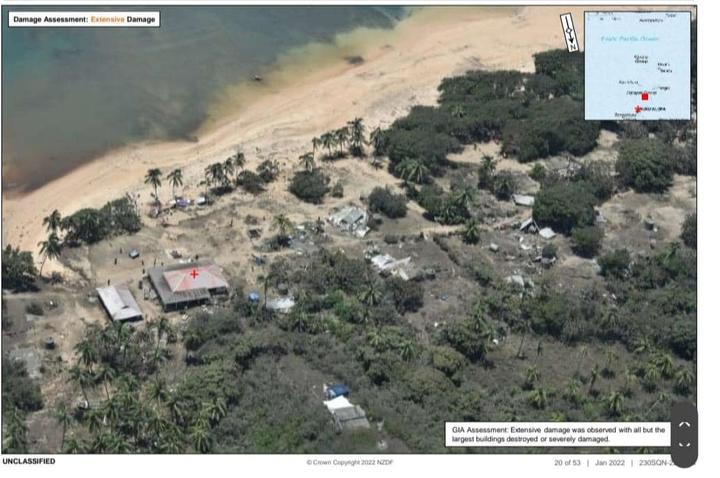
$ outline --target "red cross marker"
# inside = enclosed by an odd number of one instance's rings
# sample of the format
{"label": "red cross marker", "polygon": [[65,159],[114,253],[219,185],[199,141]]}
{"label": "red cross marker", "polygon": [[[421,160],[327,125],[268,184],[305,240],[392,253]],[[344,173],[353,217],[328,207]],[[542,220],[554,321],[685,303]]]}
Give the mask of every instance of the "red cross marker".
{"label": "red cross marker", "polygon": [[642,92],[641,97],[642,101],[648,101],[649,99],[649,93],[647,92]]}
{"label": "red cross marker", "polygon": [[638,106],[635,107],[635,112],[638,113],[642,111],[642,107]]}
{"label": "red cross marker", "polygon": [[194,279],[199,275],[196,269],[193,269],[190,274],[193,279]]}

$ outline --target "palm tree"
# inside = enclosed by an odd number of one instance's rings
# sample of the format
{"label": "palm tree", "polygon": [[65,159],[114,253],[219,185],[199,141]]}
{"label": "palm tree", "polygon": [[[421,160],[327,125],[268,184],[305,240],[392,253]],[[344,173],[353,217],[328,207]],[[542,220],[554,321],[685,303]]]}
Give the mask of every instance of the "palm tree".
{"label": "palm tree", "polygon": [[339,148],[339,155],[341,158],[344,154],[343,148],[345,144],[347,144],[350,134],[349,130],[347,126],[334,130],[333,134],[335,139],[335,143]]}
{"label": "palm tree", "polygon": [[290,234],[293,230],[294,226],[292,222],[286,215],[281,213],[277,215],[273,218],[272,226],[274,230],[278,231],[277,237],[279,242],[283,244],[287,244]]}
{"label": "palm tree", "polygon": [[353,150],[353,154],[360,155],[362,154],[362,145],[364,142],[365,131],[365,127],[363,123],[363,119],[357,117],[347,123],[349,129],[350,143]]}
{"label": "palm tree", "polygon": [[27,430],[23,415],[18,408],[13,407],[12,411],[9,415],[6,431],[6,438],[3,443],[2,449],[3,453],[27,453]]}
{"label": "palm tree", "polygon": [[303,154],[298,157],[299,161],[306,171],[311,172],[313,171],[315,165],[314,158],[314,152],[308,152]]}
{"label": "palm tree", "polygon": [[229,182],[226,169],[223,163],[217,162],[210,165],[205,168],[205,177],[208,184],[214,184],[218,187],[223,187],[229,184]]}
{"label": "palm tree", "polygon": [[231,157],[229,157],[222,163],[225,176],[229,178],[230,178],[234,177],[236,169],[235,165],[234,158],[232,155]]}
{"label": "palm tree", "polygon": [[69,372],[71,380],[77,383],[81,390],[85,403],[89,405],[89,401],[87,393],[87,388],[92,385],[93,381],[91,374],[85,369],[77,365],[70,368]]}
{"label": "palm tree", "polygon": [[108,384],[113,382],[117,376],[116,370],[111,366],[107,365],[103,365],[100,369],[98,373],[97,377],[103,384],[107,399],[110,400],[110,397],[108,388]]}
{"label": "palm tree", "polygon": [[231,159],[233,163],[236,168],[242,171],[243,170],[246,163],[246,159],[244,153],[238,148],[236,152],[232,157],[231,155]]}
{"label": "palm tree", "polygon": [[200,453],[209,453],[211,446],[209,424],[206,420],[198,420],[192,428],[190,436],[196,451]]}
{"label": "palm tree", "polygon": [[463,231],[463,241],[468,244],[477,244],[479,241],[479,226],[478,222],[474,219],[469,219],[465,224]]}
{"label": "palm tree", "polygon": [[624,398],[622,394],[612,391],[605,400],[606,406],[610,415],[616,417],[622,415]]}
{"label": "palm tree", "polygon": [[598,365],[596,363],[591,370],[589,386],[588,393],[592,393],[594,389],[594,386],[598,378],[600,373],[600,369]]}
{"label": "palm tree", "polygon": [[175,191],[176,187],[179,187],[183,185],[183,174],[181,169],[177,168],[167,175],[166,179],[171,183],[172,189],[173,198],[176,198]]}
{"label": "palm tree", "polygon": [[156,168],[152,168],[147,171],[145,178],[145,183],[151,185],[154,189],[154,193],[157,204],[160,204],[158,193],[158,188],[162,185],[161,178],[162,173],[160,169]]}
{"label": "palm tree", "polygon": [[485,154],[482,158],[482,162],[480,168],[478,172],[478,188],[483,189],[491,189],[495,173],[496,163],[492,156]]}
{"label": "palm tree", "polygon": [[62,428],[60,451],[64,450],[67,428],[72,424],[72,418],[70,413],[69,413],[65,404],[61,403],[56,407],[55,412],[55,418],[58,423]]}
{"label": "palm tree", "polygon": [[65,453],[72,454],[84,453],[85,450],[83,445],[75,436],[71,436],[67,442],[67,446],[64,448]]}
{"label": "palm tree", "polygon": [[661,374],[658,368],[654,363],[649,363],[645,368],[643,378],[643,384],[646,389],[651,391],[655,389],[660,378]]}
{"label": "palm tree", "polygon": [[581,402],[581,398],[579,393],[580,387],[580,382],[576,379],[571,379],[567,384],[564,395],[565,395],[566,400],[576,405],[577,405]]}
{"label": "palm tree", "polygon": [[381,350],[385,348],[386,344],[386,337],[382,334],[380,330],[374,328],[367,333],[367,339],[368,345],[377,350]]}
{"label": "palm tree", "polygon": [[323,148],[327,149],[328,153],[328,157],[332,155],[332,148],[336,145],[336,140],[333,132],[326,132],[321,135],[319,139],[321,144]]}
{"label": "palm tree", "polygon": [[99,359],[99,353],[97,345],[93,339],[89,337],[85,337],[75,346],[74,350],[80,357],[81,362],[91,370],[94,363],[96,363]]}
{"label": "palm tree", "polygon": [[46,228],[47,232],[53,233],[57,233],[57,232],[61,225],[62,219],[60,212],[56,208],[50,215],[46,216],[43,220],[43,224]]}
{"label": "palm tree", "polygon": [[166,383],[162,378],[156,377],[151,383],[149,389],[149,398],[159,403],[164,403],[169,397]]}
{"label": "palm tree", "polygon": [[409,361],[415,356],[416,352],[415,344],[410,340],[405,339],[401,342],[398,348],[400,353],[401,358],[406,361]]}
{"label": "palm tree", "polygon": [[653,361],[662,375],[662,377],[668,379],[672,377],[674,373],[674,365],[672,357],[666,353],[656,355]]}
{"label": "palm tree", "polygon": [[59,238],[55,232],[51,232],[47,240],[39,242],[38,245],[40,248],[40,252],[43,257],[39,273],[40,277],[42,274],[42,270],[47,259],[56,260],[60,258],[62,249],[61,243]]}
{"label": "palm tree", "polygon": [[689,394],[692,387],[695,382],[695,377],[692,371],[688,367],[684,367],[675,372],[675,388],[680,394],[685,395]]}
{"label": "palm tree", "polygon": [[421,161],[414,159],[404,159],[397,165],[397,170],[403,180],[417,183],[419,184],[425,181],[429,172],[427,166]]}
{"label": "palm tree", "polygon": [[543,388],[537,388],[530,393],[528,397],[530,402],[535,408],[540,409],[544,409],[547,405],[548,398],[547,395],[547,391]]}
{"label": "palm tree", "polygon": [[540,373],[537,366],[531,366],[526,369],[525,375],[524,386],[527,389],[532,389],[539,380],[540,378]]}
{"label": "palm tree", "polygon": [[370,308],[374,307],[380,304],[383,298],[383,295],[378,283],[373,280],[369,280],[364,288],[361,292],[359,298],[360,302],[365,305],[365,312],[364,317],[366,321],[369,314]]}
{"label": "palm tree", "polygon": [[373,147],[373,153],[375,157],[379,156],[379,153],[383,150],[386,143],[387,136],[383,130],[379,127],[374,128],[369,135],[369,142]]}
{"label": "palm tree", "polygon": [[321,139],[317,137],[313,137],[311,141],[312,145],[313,153],[315,153],[318,148],[319,147],[323,144],[322,143]]}

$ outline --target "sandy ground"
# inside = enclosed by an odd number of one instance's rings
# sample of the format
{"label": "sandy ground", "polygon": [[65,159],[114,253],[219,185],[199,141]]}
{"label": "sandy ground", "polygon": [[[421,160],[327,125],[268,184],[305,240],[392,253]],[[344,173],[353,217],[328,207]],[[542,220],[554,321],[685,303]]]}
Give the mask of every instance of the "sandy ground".
{"label": "sandy ground", "polygon": [[[366,61],[359,65],[336,62],[306,73],[288,86],[274,87],[272,75],[264,83],[244,86],[244,107],[200,132],[197,142],[176,142],[135,144],[109,153],[26,195],[3,198],[3,241],[37,253],[37,243],[45,237],[41,219],[56,208],[65,215],[87,206],[99,207],[105,202],[129,192],[140,194],[142,204],[150,201],[150,188],[143,184],[143,177],[148,168],[159,167],[166,173],[172,168],[182,167],[185,177],[184,195],[198,192],[203,169],[207,164],[224,159],[241,143],[248,159],[247,167],[253,169],[264,157],[273,156],[284,166],[285,178],[289,176],[289,166],[295,167],[295,157],[309,149],[310,138],[329,129],[338,127],[355,116],[363,117],[368,128],[388,125],[415,104],[433,104],[437,97],[437,86],[443,77],[476,68],[533,70],[533,52],[564,47],[557,16],[567,7],[546,7],[490,14],[483,8],[422,11],[401,22],[393,32],[375,32],[370,46],[356,47]],[[161,199],[170,200],[170,188],[165,186],[160,190]],[[281,180],[275,186],[284,191],[286,184]],[[576,18],[581,18],[581,9],[573,9]],[[51,271],[55,264],[48,264],[45,270]]]}

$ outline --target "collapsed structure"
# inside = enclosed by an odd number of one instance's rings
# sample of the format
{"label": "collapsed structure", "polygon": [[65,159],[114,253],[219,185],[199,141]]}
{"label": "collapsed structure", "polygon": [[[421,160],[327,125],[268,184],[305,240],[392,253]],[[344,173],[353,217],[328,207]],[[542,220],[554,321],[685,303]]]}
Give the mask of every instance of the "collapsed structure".
{"label": "collapsed structure", "polygon": [[185,264],[180,264],[164,267],[155,267],[148,269],[148,275],[151,283],[165,311],[185,308],[207,302],[213,295],[224,294],[228,292],[229,286],[223,275],[221,268],[213,262],[194,262]]}
{"label": "collapsed structure", "polygon": [[364,237],[370,229],[367,227],[368,219],[369,219],[367,211],[359,206],[349,205],[333,213],[328,217],[328,221],[337,228],[352,234],[358,237]]}
{"label": "collapsed structure", "polygon": [[333,385],[329,387],[324,384],[325,396],[329,399],[323,402],[326,407],[332,415],[336,429],[339,431],[346,430],[352,430],[364,428],[369,428],[370,424],[363,409],[359,406],[352,404],[347,397],[349,390],[345,385]]}

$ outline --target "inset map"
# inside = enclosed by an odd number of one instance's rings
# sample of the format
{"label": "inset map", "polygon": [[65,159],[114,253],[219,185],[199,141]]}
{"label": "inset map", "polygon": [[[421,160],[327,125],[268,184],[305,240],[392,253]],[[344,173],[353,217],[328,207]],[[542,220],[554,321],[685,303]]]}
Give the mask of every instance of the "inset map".
{"label": "inset map", "polygon": [[690,120],[691,81],[690,76],[690,12],[596,12],[587,11],[585,17],[585,120]]}

